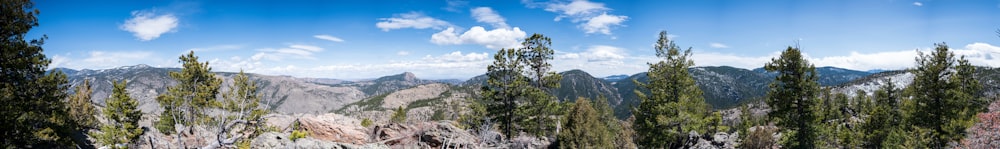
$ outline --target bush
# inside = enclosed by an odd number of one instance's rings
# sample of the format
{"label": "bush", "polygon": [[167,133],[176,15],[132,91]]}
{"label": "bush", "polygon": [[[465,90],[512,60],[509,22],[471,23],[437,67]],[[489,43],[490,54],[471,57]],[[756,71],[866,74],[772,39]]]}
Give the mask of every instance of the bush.
{"label": "bush", "polygon": [[363,120],[362,118],[361,125],[361,126],[365,127],[369,127],[369,126],[373,125],[373,123],[370,119],[366,118],[364,118]]}
{"label": "bush", "polygon": [[305,131],[295,130],[290,134],[289,139],[293,141],[296,141],[297,139],[304,138],[307,136],[308,136],[308,132]]}
{"label": "bush", "polygon": [[739,147],[739,148],[750,149],[765,149],[770,148],[776,144],[777,142],[773,137],[775,130],[774,128],[768,128],[765,126],[761,127],[756,127],[756,129],[751,128],[748,132],[747,136],[743,138]]}

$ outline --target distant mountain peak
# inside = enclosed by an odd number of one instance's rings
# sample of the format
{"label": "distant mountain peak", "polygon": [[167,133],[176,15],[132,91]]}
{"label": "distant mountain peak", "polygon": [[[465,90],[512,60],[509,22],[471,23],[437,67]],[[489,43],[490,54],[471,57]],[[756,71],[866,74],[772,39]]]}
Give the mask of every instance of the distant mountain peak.
{"label": "distant mountain peak", "polygon": [[139,65],[127,66],[122,66],[114,68],[115,69],[137,69],[148,68],[152,68],[151,66],[144,64],[137,64]]}
{"label": "distant mountain peak", "polygon": [[384,81],[394,80],[397,81],[406,81],[408,82],[417,81],[418,79],[413,73],[409,72],[405,72],[400,74],[394,75],[381,77],[375,80]]}

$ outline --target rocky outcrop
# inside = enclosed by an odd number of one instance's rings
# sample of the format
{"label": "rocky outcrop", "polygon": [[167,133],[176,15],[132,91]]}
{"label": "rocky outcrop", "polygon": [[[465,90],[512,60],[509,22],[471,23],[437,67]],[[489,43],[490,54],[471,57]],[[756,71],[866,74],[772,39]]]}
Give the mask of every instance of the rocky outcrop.
{"label": "rocky outcrop", "polygon": [[389,109],[393,109],[399,107],[406,107],[412,102],[419,100],[430,99],[440,97],[441,94],[449,90],[449,85],[445,84],[436,83],[423,85],[391,93],[385,97],[382,104],[382,108]]}
{"label": "rocky outcrop", "polygon": [[420,148],[469,148],[477,145],[476,137],[466,131],[456,127],[452,123],[443,121],[441,122],[426,122],[409,125],[399,124],[391,124],[375,127],[376,140],[394,147],[411,148],[411,147]]}
{"label": "rocky outcrop", "polygon": [[302,138],[293,141],[288,138],[289,134],[287,133],[268,132],[261,135],[251,142],[251,148],[312,148],[335,149],[379,149],[390,148],[387,145],[378,143],[372,143],[359,145],[327,141],[315,139],[310,137]]}
{"label": "rocky outcrop", "polygon": [[317,115],[308,115],[304,116],[298,120],[300,124],[300,128],[309,132],[309,136],[319,140],[355,144],[365,144],[369,137],[364,128],[360,126],[360,120],[337,114],[331,114]]}

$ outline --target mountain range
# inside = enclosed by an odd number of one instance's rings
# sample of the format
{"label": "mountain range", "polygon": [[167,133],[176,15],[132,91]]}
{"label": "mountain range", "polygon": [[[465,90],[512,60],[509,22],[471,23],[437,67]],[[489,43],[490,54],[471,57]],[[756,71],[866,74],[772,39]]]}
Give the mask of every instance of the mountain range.
{"label": "mountain range", "polygon": [[[354,112],[374,111],[363,115],[377,115],[395,106],[403,106],[408,109],[418,109],[422,107],[434,107],[423,110],[423,116],[446,114],[454,116],[460,111],[439,104],[460,105],[464,98],[472,98],[481,85],[485,84],[486,76],[482,75],[463,81],[453,79],[449,80],[430,80],[420,79],[410,72],[370,79],[353,81],[321,78],[302,78],[253,74],[248,74],[252,80],[258,83],[263,103],[270,109],[279,113],[316,113],[339,112],[349,115]],[[66,73],[72,86],[78,85],[85,79],[90,80],[93,90],[92,101],[95,105],[103,106],[104,100],[111,94],[111,81],[124,79],[129,81],[127,89],[131,96],[139,100],[139,109],[146,113],[159,113],[160,109],[155,97],[165,92],[167,87],[175,85],[176,81],[169,77],[168,72],[181,70],[177,68],[158,68],[145,65],[137,65],[99,70],[77,70],[62,68],[53,69]],[[769,84],[776,74],[767,72],[761,68],[753,69],[745,69],[726,66],[703,66],[688,69],[702,90],[707,103],[718,109],[731,108],[751,99],[759,99],[765,96]],[[552,91],[560,101],[574,101],[579,97],[608,100],[619,118],[624,118],[631,114],[630,108],[640,102],[635,93],[637,86],[633,80],[640,82],[649,81],[645,73],[638,73],[626,77],[618,76],[599,78],[581,70],[572,70],[559,73],[564,77],[559,83],[561,87]],[[836,91],[850,94],[859,89],[870,93],[888,77],[900,86],[905,85],[913,78],[905,71],[887,71],[875,73],[832,67],[821,67],[817,69],[819,85],[831,87]],[[996,94],[1000,89],[998,79],[1000,75],[1000,69],[980,67],[977,74],[984,85],[984,94]],[[229,72],[216,72],[217,77],[224,80],[222,91],[227,91],[235,73]]]}

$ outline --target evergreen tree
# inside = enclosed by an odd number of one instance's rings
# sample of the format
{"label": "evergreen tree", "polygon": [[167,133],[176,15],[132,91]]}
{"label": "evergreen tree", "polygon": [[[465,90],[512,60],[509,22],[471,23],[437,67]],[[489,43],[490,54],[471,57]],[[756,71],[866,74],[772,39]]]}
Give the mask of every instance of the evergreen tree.
{"label": "evergreen tree", "polygon": [[397,108],[394,112],[394,113],[391,117],[391,121],[395,123],[405,123],[407,119],[407,113],[406,111],[402,106],[398,107]]}
{"label": "evergreen tree", "polygon": [[883,146],[883,142],[885,142],[892,131],[898,131],[902,117],[899,111],[899,106],[898,102],[900,98],[900,92],[893,83],[891,79],[887,79],[883,85],[879,89],[875,91],[873,96],[874,104],[872,104],[867,112],[867,116],[864,120],[865,123],[860,126],[864,135],[862,147],[867,148],[878,148]]}
{"label": "evergreen tree", "polygon": [[605,121],[600,121],[603,114],[596,111],[594,105],[590,104],[590,99],[582,98],[578,98],[575,102],[569,115],[564,130],[559,133],[559,148],[613,148],[614,144],[613,139],[615,134],[610,131]]}
{"label": "evergreen tree", "polygon": [[[157,123],[157,129],[166,134],[174,133],[176,125],[181,125],[181,130],[192,129],[188,126],[200,125],[204,124],[212,118],[204,113],[205,109],[215,107],[222,106],[216,99],[222,80],[216,77],[212,72],[208,62],[202,63],[198,61],[198,57],[192,51],[187,54],[179,57],[179,61],[183,66],[182,71],[168,73],[172,78],[178,81],[178,84],[167,88],[167,92],[157,97],[157,102],[165,109],[160,115],[160,119]],[[180,132],[176,132],[179,146],[185,146],[183,141],[179,139],[180,137]]]}
{"label": "evergreen tree", "polygon": [[802,57],[799,49],[794,47],[788,47],[779,57],[766,64],[764,68],[769,72],[778,72],[774,82],[769,85],[770,90],[767,95],[766,103],[771,107],[772,111],[768,114],[771,120],[775,121],[779,128],[787,129],[782,143],[784,147],[796,149],[803,148],[815,148],[817,137],[816,127],[819,120],[812,106],[816,104],[815,99],[819,88],[815,67]]}
{"label": "evergreen tree", "polygon": [[262,125],[263,120],[262,116],[268,112],[259,105],[261,98],[258,93],[258,88],[256,82],[250,81],[249,77],[241,70],[240,73],[233,77],[233,84],[228,92],[222,96],[225,100],[223,108],[226,112],[222,117],[222,121],[219,125],[219,133],[217,137],[217,143],[220,145],[230,145],[237,142],[247,143],[265,130]]}
{"label": "evergreen tree", "polygon": [[650,90],[651,96],[635,90],[640,100],[639,106],[632,110],[636,120],[633,124],[638,136],[638,145],[643,148],[678,148],[688,141],[688,133],[692,131],[706,133],[711,127],[710,106],[704,102],[703,93],[695,83],[687,69],[695,64],[689,58],[691,54],[690,48],[682,53],[677,45],[668,39],[666,31],[661,31],[655,47],[657,57],[663,58],[660,62],[650,64],[648,75],[649,79],[648,85],[634,80],[639,86]]}
{"label": "evergreen tree", "polygon": [[482,94],[485,99],[489,119],[499,122],[499,126],[504,135],[510,137],[514,135],[514,119],[520,120],[523,117],[516,117],[515,113],[523,93],[523,89],[528,86],[527,78],[522,74],[523,68],[520,51],[515,49],[501,49],[494,56],[494,62],[486,68],[488,77],[487,84],[482,87]]}
{"label": "evergreen tree", "polygon": [[133,142],[137,141],[144,132],[142,128],[139,125],[142,115],[141,111],[137,110],[138,101],[130,97],[126,90],[127,81],[124,80],[114,83],[114,88],[111,97],[105,100],[106,105],[102,112],[105,118],[108,122],[101,127],[99,133],[92,135],[95,136],[99,143],[112,148],[127,148],[130,146],[134,146]]}
{"label": "evergreen tree", "polygon": [[905,107],[908,114],[907,119],[908,123],[914,126],[928,130],[932,140],[926,145],[933,148],[943,148],[951,141],[957,141],[963,137],[966,129],[973,124],[975,114],[983,110],[985,102],[979,99],[977,95],[982,87],[973,77],[975,69],[963,56],[956,60],[945,43],[935,44],[936,48],[929,54],[922,54],[916,59],[917,67],[910,72],[914,74],[913,83],[906,89],[911,101]]}
{"label": "evergreen tree", "polygon": [[39,10],[33,8],[34,4],[29,0],[2,0],[0,4],[0,54],[0,96],[0,103],[3,103],[0,112],[0,148],[43,148],[66,147],[71,146],[70,134],[78,132],[71,123],[63,101],[67,96],[64,91],[68,91],[66,75],[59,71],[51,72],[46,72],[51,60],[44,55],[42,46],[47,36],[43,35],[40,39],[26,39],[25,35],[34,27],[39,26],[37,17]]}
{"label": "evergreen tree", "polygon": [[527,67],[523,74],[528,77],[528,81],[531,87],[523,89],[527,105],[520,106],[519,114],[524,116],[520,125],[530,134],[538,136],[547,136],[554,135],[555,130],[559,123],[558,119],[561,111],[560,106],[556,97],[552,95],[552,91],[559,87],[559,82],[562,76],[550,70],[552,65],[547,62],[553,59],[554,50],[550,49],[551,43],[551,39],[541,34],[536,33],[525,39],[522,43],[523,48],[520,49],[519,56],[522,64]]}
{"label": "evergreen tree", "polygon": [[80,130],[84,130],[93,128],[97,128],[98,123],[95,119],[96,112],[95,108],[91,102],[91,97],[92,91],[89,80],[84,80],[84,82],[78,85],[75,89],[75,95],[69,96],[67,110],[70,116],[71,122],[77,125],[75,129]]}

